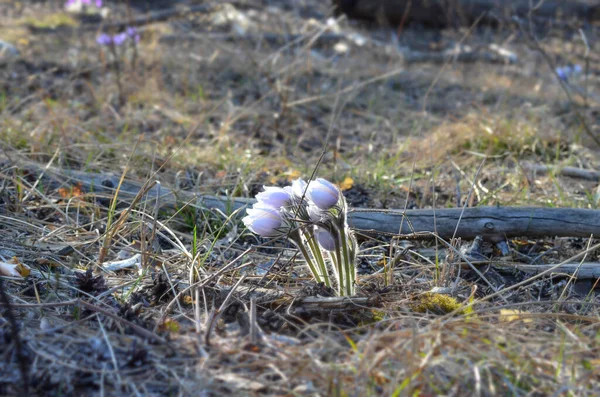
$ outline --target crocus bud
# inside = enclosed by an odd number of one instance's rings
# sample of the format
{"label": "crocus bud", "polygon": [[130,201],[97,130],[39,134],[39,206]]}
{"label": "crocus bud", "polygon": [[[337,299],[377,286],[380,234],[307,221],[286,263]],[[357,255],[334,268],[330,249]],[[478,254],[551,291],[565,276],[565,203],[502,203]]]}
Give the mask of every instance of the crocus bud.
{"label": "crocus bud", "polygon": [[305,194],[307,183],[301,178],[300,178],[293,181],[291,186],[293,194],[296,198],[301,199]]}
{"label": "crocus bud", "polygon": [[327,230],[323,228],[319,227],[315,227],[314,234],[315,238],[319,244],[322,248],[328,251],[332,251],[336,249],[335,239],[333,235]]}
{"label": "crocus bud", "polygon": [[337,187],[330,182],[322,178],[317,178],[316,180],[309,183],[307,192],[307,196],[319,209],[326,210],[337,204],[340,196],[340,193]]}
{"label": "crocus bud", "polygon": [[256,198],[258,202],[272,207],[276,209],[289,205],[292,199],[292,193],[290,188],[281,188],[277,187],[263,186],[264,190],[263,192],[257,194]]}
{"label": "crocus bud", "polygon": [[247,209],[247,216],[242,219],[245,226],[253,232],[263,237],[275,237],[281,234],[282,218],[278,210],[270,206],[260,202],[258,202],[251,208]]}

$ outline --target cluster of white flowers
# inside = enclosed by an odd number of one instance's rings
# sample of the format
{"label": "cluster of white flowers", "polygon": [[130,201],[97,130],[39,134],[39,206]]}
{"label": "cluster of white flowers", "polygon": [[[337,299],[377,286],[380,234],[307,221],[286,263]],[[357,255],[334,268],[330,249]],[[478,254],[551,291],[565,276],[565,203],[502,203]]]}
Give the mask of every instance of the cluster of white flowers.
{"label": "cluster of white flowers", "polygon": [[298,247],[316,281],[321,282],[330,287],[336,287],[339,295],[354,295],[356,272],[355,262],[357,249],[355,237],[347,225],[347,204],[339,189],[329,181],[318,178],[308,183],[301,179],[294,180],[291,185],[284,188],[265,186],[264,191],[256,195],[257,203],[247,210],[247,216],[243,218],[244,224],[253,232],[264,237],[286,237]]}

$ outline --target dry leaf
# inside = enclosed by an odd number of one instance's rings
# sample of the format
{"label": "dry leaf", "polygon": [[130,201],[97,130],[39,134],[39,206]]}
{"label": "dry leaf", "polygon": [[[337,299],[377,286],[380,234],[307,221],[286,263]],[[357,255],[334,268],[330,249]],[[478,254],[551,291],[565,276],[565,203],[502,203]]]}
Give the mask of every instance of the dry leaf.
{"label": "dry leaf", "polygon": [[506,309],[501,309],[500,311],[500,315],[499,320],[503,322],[510,322],[514,321],[521,320],[526,323],[529,323],[533,321],[531,318],[526,318],[527,312],[523,312],[518,310]]}
{"label": "dry leaf", "polygon": [[291,169],[281,174],[277,175],[269,177],[269,181],[272,185],[276,184],[284,177],[287,182],[291,182],[301,177],[302,173],[297,170]]}
{"label": "dry leaf", "polygon": [[68,199],[81,196],[83,195],[82,185],[80,181],[77,184],[69,188],[62,187],[58,189],[58,192],[60,196],[64,199]]}
{"label": "dry leaf", "polygon": [[354,181],[351,177],[347,177],[340,183],[339,184],[339,188],[343,191],[348,190],[353,187]]}
{"label": "dry leaf", "polygon": [[16,268],[16,269],[21,276],[24,277],[24,278],[29,276],[31,272],[30,268],[28,266],[21,263],[17,263]]}

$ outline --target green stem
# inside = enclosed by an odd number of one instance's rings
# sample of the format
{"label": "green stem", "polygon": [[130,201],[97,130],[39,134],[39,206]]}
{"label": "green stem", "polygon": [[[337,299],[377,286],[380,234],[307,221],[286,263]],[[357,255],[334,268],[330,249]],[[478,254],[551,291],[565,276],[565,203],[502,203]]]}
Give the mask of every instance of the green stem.
{"label": "green stem", "polygon": [[344,286],[344,277],[345,277],[343,268],[343,264],[341,254],[340,239],[336,237],[336,242],[335,240],[336,246],[335,253],[337,261],[336,265],[338,274],[338,283],[339,295],[343,297],[345,289]]}
{"label": "green stem", "polygon": [[342,248],[342,253],[344,261],[343,265],[345,270],[346,284],[346,292],[349,296],[353,294],[354,287],[353,282],[353,278],[351,272],[351,268],[354,267],[350,263],[350,259],[348,255],[348,249],[346,235],[346,231],[342,224],[341,230],[339,231]]}
{"label": "green stem", "polygon": [[290,234],[289,238],[298,248],[304,257],[310,270],[314,277],[317,283],[322,283],[321,277],[320,277],[316,267],[311,259],[309,254],[306,249],[300,237],[299,232],[296,237]]}
{"label": "green stem", "polygon": [[331,283],[330,279],[325,262],[323,257],[322,252],[314,236],[314,234],[307,230],[304,234],[314,258],[315,258],[319,267],[321,271],[321,275],[323,278],[326,286],[331,287]]}

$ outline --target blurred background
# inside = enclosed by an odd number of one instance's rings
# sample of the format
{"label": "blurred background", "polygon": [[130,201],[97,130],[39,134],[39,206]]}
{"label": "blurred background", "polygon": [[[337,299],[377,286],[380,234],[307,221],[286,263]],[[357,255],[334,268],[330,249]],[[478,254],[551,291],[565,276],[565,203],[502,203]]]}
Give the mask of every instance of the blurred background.
{"label": "blurred background", "polygon": [[346,185],[352,205],[378,207],[403,206],[411,175],[415,194],[410,207],[429,207],[436,196],[440,205],[460,206],[484,157],[480,186],[470,206],[479,203],[510,205],[528,203],[595,208],[596,180],[556,179],[543,170],[551,166],[596,169],[598,142],[598,1],[458,0],[451,1],[343,0],[138,1],[71,0],[67,1],[4,1],[0,3],[0,133],[6,149],[43,163],[56,154],[56,165],[78,169],[115,170],[129,157],[132,145],[140,139],[133,172],[141,178],[161,166],[164,179],[184,189],[251,197],[263,183],[275,183],[311,173],[323,153],[319,174]]}

